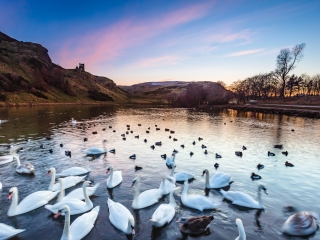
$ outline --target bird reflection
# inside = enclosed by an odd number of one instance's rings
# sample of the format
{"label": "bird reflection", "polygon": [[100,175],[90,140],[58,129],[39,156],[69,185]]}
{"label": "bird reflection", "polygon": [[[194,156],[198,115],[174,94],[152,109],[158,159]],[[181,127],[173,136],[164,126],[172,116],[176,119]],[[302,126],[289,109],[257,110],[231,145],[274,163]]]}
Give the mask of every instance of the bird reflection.
{"label": "bird reflection", "polygon": [[263,209],[259,209],[255,214],[255,221],[258,228],[258,230],[262,230],[262,228],[261,223],[259,219],[261,215],[262,211],[265,211]]}
{"label": "bird reflection", "polygon": [[109,195],[110,199],[113,200],[114,200],[113,189],[114,188],[107,188]]}

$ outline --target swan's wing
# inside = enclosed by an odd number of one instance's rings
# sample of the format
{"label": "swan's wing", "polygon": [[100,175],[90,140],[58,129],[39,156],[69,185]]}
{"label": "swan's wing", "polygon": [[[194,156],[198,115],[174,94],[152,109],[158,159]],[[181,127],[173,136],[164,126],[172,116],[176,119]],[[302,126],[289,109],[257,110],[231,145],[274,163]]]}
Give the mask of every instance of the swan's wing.
{"label": "swan's wing", "polygon": [[161,204],[156,210],[152,216],[151,220],[155,222],[159,222],[164,221],[164,223],[169,222],[171,221],[174,216],[175,212],[175,208],[172,205],[168,204]]}
{"label": "swan's wing", "polygon": [[201,209],[205,209],[212,208],[212,209],[216,208],[221,204],[219,203],[215,203],[211,201],[206,197],[201,195],[193,194],[189,194],[191,195],[187,195],[187,197],[183,199],[182,203],[187,206],[192,208]]}
{"label": "swan's wing", "polygon": [[[70,210],[70,214],[72,215],[76,213],[81,212],[86,205],[86,203],[78,199],[63,199],[62,201],[55,203],[57,204],[51,205],[46,205],[45,208],[56,214],[61,208],[65,205],[69,206]],[[61,214],[64,215],[64,213]]]}
{"label": "swan's wing", "polygon": [[29,211],[33,210],[33,209],[37,208],[46,204],[52,199],[59,193],[59,191],[55,192],[49,191],[38,191],[31,194],[26,197],[18,204],[18,208],[21,209],[29,209]]}
{"label": "swan's wing", "polygon": [[65,189],[75,186],[76,184],[82,181],[83,181],[86,176],[67,176],[69,177],[62,178],[63,184]]}
{"label": "swan's wing", "polygon": [[259,207],[259,203],[255,200],[249,195],[243,192],[234,192],[232,198],[232,203],[236,205],[247,207]]}
{"label": "swan's wing", "polygon": [[86,169],[81,167],[72,167],[62,171],[61,173],[55,175],[58,176],[66,176],[79,175],[84,174],[90,171]]}
{"label": "swan's wing", "polygon": [[162,191],[159,189],[151,189],[143,192],[135,199],[134,199],[138,204],[141,208],[144,207],[146,207],[155,204],[162,196]]}
{"label": "swan's wing", "polygon": [[[81,187],[82,188],[78,188],[72,191],[66,196],[64,198],[65,200],[70,199],[75,199],[84,200],[83,188]],[[97,188],[98,188],[100,184],[97,184],[93,187],[87,187],[86,189],[88,196],[92,196],[95,192]]]}
{"label": "swan's wing", "polygon": [[129,216],[133,216],[132,215],[128,209],[126,207],[119,203],[108,204],[109,208],[109,218],[111,223],[117,228],[124,232],[126,232],[128,227],[128,222]]}
{"label": "swan's wing", "polygon": [[77,239],[81,239],[87,235],[91,230],[94,226],[94,224],[98,215],[100,208],[100,206],[97,206],[89,212],[84,214],[79,217],[71,224],[70,229],[70,234],[71,236],[75,236]]}
{"label": "swan's wing", "polygon": [[0,238],[1,240],[4,239],[8,239],[13,236],[22,232],[26,230],[24,229],[15,229],[14,227],[1,223],[0,224]]}

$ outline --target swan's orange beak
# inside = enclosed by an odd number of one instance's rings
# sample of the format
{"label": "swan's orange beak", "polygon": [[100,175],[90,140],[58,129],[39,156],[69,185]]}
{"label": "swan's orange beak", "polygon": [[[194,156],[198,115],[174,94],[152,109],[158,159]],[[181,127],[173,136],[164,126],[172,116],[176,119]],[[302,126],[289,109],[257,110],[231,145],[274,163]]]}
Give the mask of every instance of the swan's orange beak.
{"label": "swan's orange beak", "polygon": [[61,212],[59,212],[53,216],[55,217],[53,218],[58,218],[61,214]]}
{"label": "swan's orange beak", "polygon": [[49,176],[51,172],[52,171],[48,171],[47,174],[47,176]]}
{"label": "swan's orange beak", "polygon": [[10,200],[12,197],[13,192],[10,192],[8,196],[8,200]]}
{"label": "swan's orange beak", "polygon": [[107,170],[106,173],[107,175],[110,170]]}
{"label": "swan's orange beak", "polygon": [[132,229],[132,235],[135,235],[135,231],[136,230]]}

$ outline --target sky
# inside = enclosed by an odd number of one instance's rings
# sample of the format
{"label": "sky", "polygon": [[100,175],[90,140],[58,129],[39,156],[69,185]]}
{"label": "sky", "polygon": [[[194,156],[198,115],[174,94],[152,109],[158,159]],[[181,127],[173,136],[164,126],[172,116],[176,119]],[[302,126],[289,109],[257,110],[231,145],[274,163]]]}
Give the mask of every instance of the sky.
{"label": "sky", "polygon": [[198,0],[176,0],[128,1],[118,0],[69,1],[63,0],[48,1],[38,0],[0,0],[0,31],[18,40],[39,43],[47,49],[53,62],[65,68],[74,68],[80,63],[85,63],[85,70],[95,75],[108,77],[118,85],[130,85],[143,82],[164,81],[223,81],[227,84],[261,73],[273,71],[276,66],[276,58],[282,48],[292,48],[295,44],[305,43],[304,56],[292,73],[299,75],[303,73],[311,75],[320,74],[319,64],[320,48],[320,0]]}

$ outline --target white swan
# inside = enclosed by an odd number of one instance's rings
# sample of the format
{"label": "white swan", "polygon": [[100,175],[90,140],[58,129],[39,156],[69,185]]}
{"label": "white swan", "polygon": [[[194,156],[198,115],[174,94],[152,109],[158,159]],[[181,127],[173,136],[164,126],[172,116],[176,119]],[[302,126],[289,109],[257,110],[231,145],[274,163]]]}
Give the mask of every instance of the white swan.
{"label": "white swan", "polygon": [[7,225],[3,223],[0,223],[0,240],[8,239],[26,230],[27,229],[15,229],[14,227]]}
{"label": "white swan", "polygon": [[33,165],[31,164],[32,163],[26,162],[22,164],[21,163],[18,155],[17,155],[15,156],[14,157],[14,158],[17,162],[16,172],[22,174],[34,174],[35,169]]}
{"label": "white swan", "polygon": [[6,155],[4,156],[0,156],[0,165],[2,165],[12,162],[14,159],[13,155]]}
{"label": "white swan", "polygon": [[237,191],[224,191],[222,188],[220,191],[225,198],[233,202],[231,203],[233,204],[250,208],[262,209],[264,208],[263,203],[261,199],[261,190],[263,190],[267,195],[267,190],[263,185],[259,185],[258,188],[258,198],[257,196],[258,201],[254,200],[251,196],[243,192]]}
{"label": "white swan", "polygon": [[134,219],[130,211],[124,206],[120,203],[115,202],[108,198],[107,205],[108,203],[109,213],[109,217],[110,221],[115,227],[123,232],[128,235],[132,234],[133,236],[135,233],[135,228],[134,230],[135,223]]}
{"label": "white swan", "polygon": [[215,209],[221,204],[212,202],[209,198],[201,195],[195,194],[187,194],[188,190],[188,180],[184,181],[184,188],[181,195],[181,200],[182,204],[190,208],[198,209],[198,210],[202,211],[205,209]]}
{"label": "white swan", "polygon": [[113,188],[121,183],[123,179],[122,178],[122,172],[120,170],[114,171],[114,169],[112,165],[110,165],[107,169],[106,173],[107,175],[110,171],[110,175],[107,179],[107,180],[106,184],[108,188]]}
{"label": "white swan", "polygon": [[[63,177],[64,189],[66,189],[74,186],[80,182],[83,181],[86,176],[69,176],[64,178]],[[51,181],[48,190],[55,191],[60,190],[60,183],[55,183],[56,171],[54,167],[51,167],[47,174],[50,175],[51,173]]]}
{"label": "white swan", "polygon": [[163,177],[159,187],[160,191],[161,190],[163,195],[166,195],[170,193],[172,189],[174,189],[176,187],[175,182],[176,182],[174,178],[172,177]]}
{"label": "white swan", "polygon": [[241,219],[237,218],[236,220],[236,224],[238,228],[239,234],[239,236],[234,240],[246,240],[246,236],[242,221]]}
{"label": "white swan", "polygon": [[[78,188],[72,191],[66,196],[65,197],[64,179],[59,178],[58,180],[60,185],[60,191],[57,202],[63,201],[69,199],[77,199],[81,200],[85,199],[83,188]],[[87,194],[89,197],[93,195],[100,184],[96,184],[95,186],[91,187],[86,187],[86,190]]]}
{"label": "white swan", "polygon": [[33,210],[42,206],[46,204],[55,197],[60,192],[58,191],[54,192],[50,191],[39,191],[32,193],[26,197],[18,204],[18,188],[16,187],[12,187],[9,191],[8,200],[12,197],[12,201],[8,211],[7,214],[9,217],[25,213]]}
{"label": "white swan", "polygon": [[[175,154],[172,154],[170,158],[169,156],[166,160],[166,164],[168,168],[174,168],[176,166],[175,161]],[[172,164],[173,162],[173,166]]]}
{"label": "white swan", "polygon": [[170,176],[175,178],[176,181],[184,182],[182,181],[193,179],[195,176],[195,174],[191,174],[186,172],[179,172],[175,174],[174,173],[174,167],[173,167],[175,163],[171,163],[171,172]]}
{"label": "white swan", "polygon": [[75,176],[85,174],[90,172],[89,166],[88,168],[76,167],[72,167],[70,168],[69,168],[65,170],[64,170],[60,173],[56,174],[56,177],[62,177],[71,176]]}
{"label": "white swan", "polygon": [[206,175],[206,180],[205,187],[208,188],[220,188],[228,186],[232,180],[232,178],[229,174],[221,173],[223,172],[218,172],[211,177],[209,183],[209,172],[206,168],[203,172],[202,176],[204,176],[205,173]]}
{"label": "white swan", "polygon": [[312,212],[302,211],[303,212],[296,213],[288,218],[283,225],[283,230],[286,234],[298,236],[302,236],[309,235],[315,232],[318,228],[316,219],[320,219],[318,215]]}
{"label": "white swan", "polygon": [[176,204],[175,200],[173,196],[174,191],[179,190],[182,188],[180,187],[176,187],[172,189],[169,196],[169,203],[167,204],[161,204],[156,210],[153,214],[150,220],[155,227],[161,227],[165,224],[171,222],[175,214],[175,210]]}
{"label": "white swan", "polygon": [[[78,199],[68,199],[60,201],[53,205],[45,205],[45,208],[54,213],[57,214],[60,209],[65,205],[69,206],[71,215],[79,214],[90,210],[91,208],[92,210],[93,205],[87,194],[86,187],[90,185],[90,181],[87,181],[83,183],[83,193],[85,198],[85,202],[82,201]],[[64,215],[63,212],[62,215]]]}
{"label": "white swan", "polygon": [[152,205],[158,202],[160,198],[161,198],[163,194],[162,190],[158,189],[150,189],[145,191],[140,194],[139,190],[140,180],[140,176],[136,176],[138,177],[134,178],[132,186],[136,183],[135,193],[134,198],[132,202],[132,208],[135,209],[139,209],[147,207]]}
{"label": "white swan", "polygon": [[81,239],[85,237],[91,230],[94,226],[94,224],[97,218],[100,208],[100,206],[97,206],[90,211],[90,212],[86,213],[75,219],[71,225],[70,227],[70,208],[66,205],[64,205],[58,212],[55,216],[56,219],[63,212],[65,216],[65,220],[64,227],[62,235],[61,240],[72,240]]}
{"label": "white swan", "polygon": [[92,147],[86,150],[86,154],[89,155],[94,155],[103,154],[107,152],[106,145],[105,147],[106,140],[104,140],[102,141],[103,145],[103,149],[101,149],[97,147]]}
{"label": "white swan", "polygon": [[77,119],[76,121],[73,117],[71,120],[72,125],[73,124],[77,124]]}

